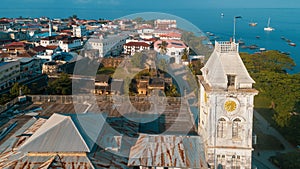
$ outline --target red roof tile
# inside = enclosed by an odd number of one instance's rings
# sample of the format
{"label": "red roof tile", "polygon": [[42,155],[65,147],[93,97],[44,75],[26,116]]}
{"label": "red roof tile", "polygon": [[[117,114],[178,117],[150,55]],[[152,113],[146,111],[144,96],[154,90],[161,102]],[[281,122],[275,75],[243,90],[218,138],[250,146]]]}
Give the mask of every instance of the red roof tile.
{"label": "red roof tile", "polygon": [[45,47],[47,48],[45,49],[54,50],[58,48],[58,46],[54,45],[49,45]]}
{"label": "red roof tile", "polygon": [[150,45],[144,42],[129,42],[124,45],[125,46],[138,46],[149,47]]}
{"label": "red roof tile", "polygon": [[22,42],[13,42],[11,43],[4,46],[6,47],[25,47],[25,44]]}

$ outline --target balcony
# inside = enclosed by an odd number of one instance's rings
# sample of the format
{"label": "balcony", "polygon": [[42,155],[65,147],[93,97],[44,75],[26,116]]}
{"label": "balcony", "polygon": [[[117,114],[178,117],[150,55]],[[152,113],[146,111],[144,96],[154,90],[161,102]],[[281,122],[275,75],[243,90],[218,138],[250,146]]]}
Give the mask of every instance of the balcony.
{"label": "balcony", "polygon": [[234,53],[238,52],[239,45],[238,44],[238,43],[227,41],[219,41],[221,42],[216,41],[215,44],[215,48],[217,52],[224,53],[229,53],[234,52]]}

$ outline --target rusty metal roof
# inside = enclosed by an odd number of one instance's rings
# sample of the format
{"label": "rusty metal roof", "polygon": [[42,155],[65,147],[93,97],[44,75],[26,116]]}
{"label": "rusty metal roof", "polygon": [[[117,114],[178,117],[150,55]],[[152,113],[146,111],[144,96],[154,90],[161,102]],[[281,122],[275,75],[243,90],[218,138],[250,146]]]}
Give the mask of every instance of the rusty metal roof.
{"label": "rusty metal roof", "polygon": [[94,167],[91,162],[87,156],[81,156],[83,155],[78,156],[74,155],[75,156],[69,155],[62,155],[56,154],[58,155],[41,156],[37,156],[25,155],[16,153],[14,154],[9,154],[6,161],[1,161],[0,164],[0,168],[19,168],[42,169],[54,168],[75,169],[94,169]]}
{"label": "rusty metal roof", "polygon": [[138,139],[135,145],[131,149],[129,157],[128,166],[141,166],[164,167],[168,167],[191,168],[207,168],[204,156],[204,151],[203,146],[201,140],[199,136],[187,136],[165,135],[148,135],[142,134]]}

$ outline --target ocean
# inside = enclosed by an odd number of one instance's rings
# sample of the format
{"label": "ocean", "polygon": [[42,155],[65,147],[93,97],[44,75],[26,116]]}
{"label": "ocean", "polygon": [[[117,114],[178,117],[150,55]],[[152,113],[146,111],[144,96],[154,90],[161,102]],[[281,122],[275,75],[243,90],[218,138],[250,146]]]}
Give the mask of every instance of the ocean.
{"label": "ocean", "polygon": [[[179,27],[185,28],[198,34],[201,30],[204,33],[209,32],[214,35],[209,38],[220,40],[229,40],[233,33],[233,18],[236,16],[241,16],[242,18],[236,20],[236,40],[242,39],[247,46],[256,44],[260,48],[264,48],[268,50],[278,50],[282,52],[289,53],[296,63],[296,67],[288,73],[300,73],[300,52],[299,48],[300,44],[300,17],[300,9],[292,8],[236,8],[232,9],[228,8],[224,9],[205,8],[193,9],[170,9],[158,10],[136,9],[137,10],[129,9],[95,9],[81,8],[77,9],[69,8],[61,8],[51,9],[47,8],[25,9],[14,9],[2,8],[0,11],[0,17],[17,17],[21,16],[26,17],[36,17],[47,16],[53,18],[64,18],[76,14],[79,18],[94,19],[104,18],[105,19],[114,19],[119,18],[133,14],[131,17],[141,16],[147,19],[149,19],[161,17],[161,19],[167,18],[181,18],[182,21],[178,22]],[[263,28],[267,26],[269,16],[271,19],[270,26],[276,29],[271,32],[266,32]],[[291,46],[281,38],[283,37],[290,40],[298,46]],[[253,53],[259,50],[242,49],[241,47],[240,51]],[[249,22],[258,22],[257,26],[253,27],[249,26]],[[155,13],[140,13],[142,12],[157,12]],[[221,15],[223,13],[223,18]]]}

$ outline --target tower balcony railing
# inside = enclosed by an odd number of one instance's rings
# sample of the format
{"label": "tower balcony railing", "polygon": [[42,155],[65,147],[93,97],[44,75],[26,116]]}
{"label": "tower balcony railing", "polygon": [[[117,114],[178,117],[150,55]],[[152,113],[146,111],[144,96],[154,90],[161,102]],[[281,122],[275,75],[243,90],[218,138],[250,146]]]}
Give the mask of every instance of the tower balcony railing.
{"label": "tower balcony railing", "polygon": [[234,42],[228,41],[215,41],[215,48],[217,52],[223,53],[238,52],[239,46],[239,44]]}

